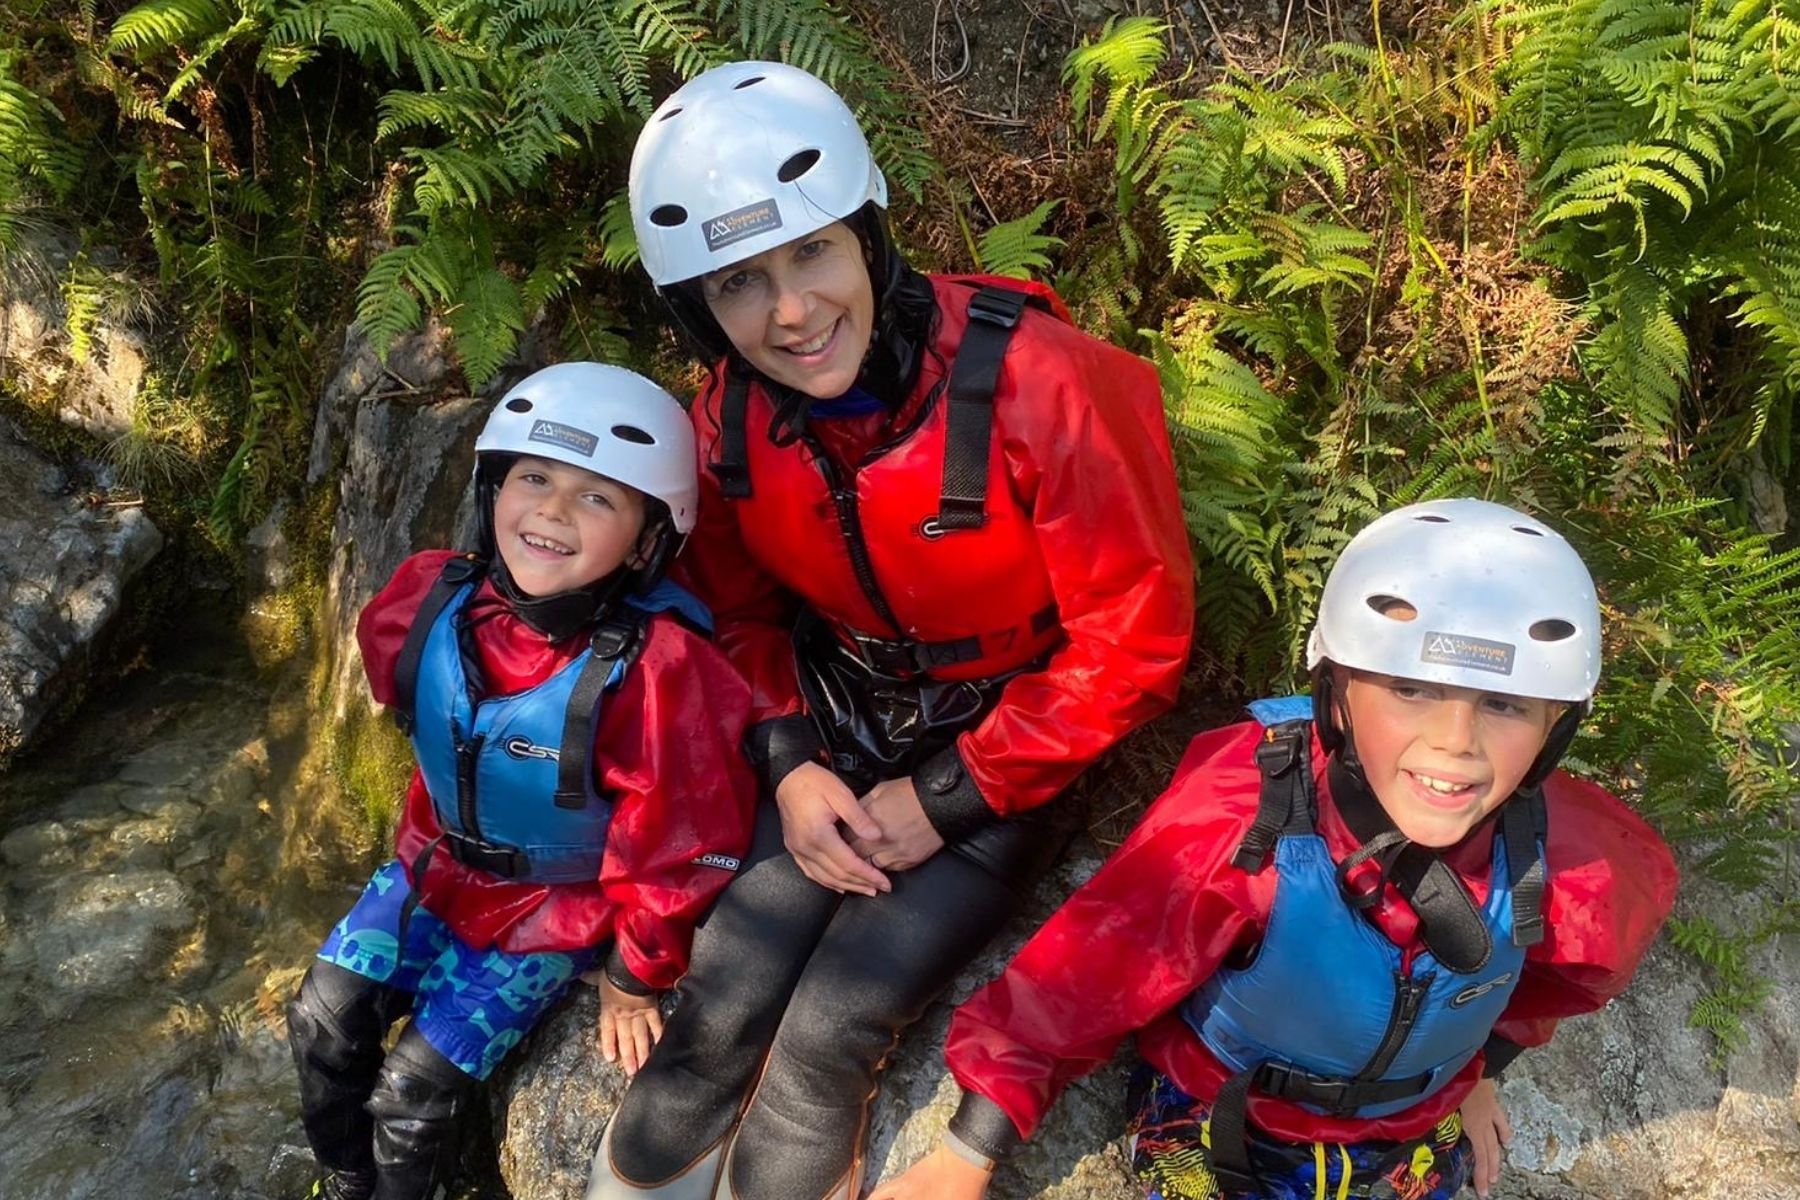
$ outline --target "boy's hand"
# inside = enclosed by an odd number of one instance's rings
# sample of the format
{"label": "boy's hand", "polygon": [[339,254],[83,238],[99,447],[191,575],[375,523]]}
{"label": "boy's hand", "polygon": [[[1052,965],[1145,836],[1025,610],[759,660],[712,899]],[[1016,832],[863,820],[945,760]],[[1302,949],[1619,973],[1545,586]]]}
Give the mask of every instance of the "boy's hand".
{"label": "boy's hand", "polygon": [[598,1029],[601,1052],[607,1063],[618,1063],[628,1077],[633,1076],[647,1060],[652,1048],[662,1035],[663,1024],[656,994],[637,996],[623,991],[602,977],[597,984],[601,1003]]}
{"label": "boy's hand", "polygon": [[1474,1169],[1471,1181],[1479,1197],[1485,1200],[1500,1175],[1502,1160],[1501,1149],[1512,1139],[1512,1130],[1499,1099],[1494,1080],[1484,1078],[1479,1081],[1463,1103],[1461,1112],[1464,1129],[1474,1148]]}
{"label": "boy's hand", "polygon": [[868,1200],[982,1200],[992,1173],[964,1159],[940,1144],[932,1153],[898,1177],[879,1186]]}
{"label": "boy's hand", "polygon": [[817,763],[805,763],[793,769],[776,787],[775,797],[781,818],[785,844],[806,878],[835,891],[871,895],[892,890],[887,877],[859,856],[837,829],[840,821],[860,840],[881,837],[881,827],[858,803],[854,794],[832,771]]}
{"label": "boy's hand", "polygon": [[874,838],[854,837],[850,847],[874,866],[885,871],[905,870],[918,865],[936,854],[945,844],[926,814],[910,777],[880,781],[860,802],[868,815],[880,824],[880,835]]}

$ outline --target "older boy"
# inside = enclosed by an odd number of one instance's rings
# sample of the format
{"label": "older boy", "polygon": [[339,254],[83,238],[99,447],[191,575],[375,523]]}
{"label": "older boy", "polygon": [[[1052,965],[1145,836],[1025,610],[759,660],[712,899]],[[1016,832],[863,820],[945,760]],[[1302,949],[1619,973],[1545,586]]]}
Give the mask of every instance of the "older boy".
{"label": "older boy", "polygon": [[1133,1163],[1152,1200],[1368,1195],[1446,1199],[1471,1180],[1484,1196],[1499,1172],[1499,1147],[1510,1135],[1493,1079],[1521,1049],[1546,1043],[1560,1018],[1597,1009],[1622,990],[1671,906],[1677,876],[1669,850],[1641,819],[1602,789],[1554,770],[1588,705],[1600,672],[1600,618],[1592,580],[1572,547],[1541,522],[1482,500],[1449,500],[1411,506],[1381,517],[1349,544],[1327,582],[1309,649],[1314,696],[1251,706],[1257,721],[1197,737],[1172,783],[1117,854],[1029,942],[1006,971],[955,1015],[946,1056],[966,1095],[940,1148],[872,1199],[981,1197],[993,1164],[1029,1136],[1066,1082],[1103,1064],[1131,1031],[1147,1065],[1134,1083]]}

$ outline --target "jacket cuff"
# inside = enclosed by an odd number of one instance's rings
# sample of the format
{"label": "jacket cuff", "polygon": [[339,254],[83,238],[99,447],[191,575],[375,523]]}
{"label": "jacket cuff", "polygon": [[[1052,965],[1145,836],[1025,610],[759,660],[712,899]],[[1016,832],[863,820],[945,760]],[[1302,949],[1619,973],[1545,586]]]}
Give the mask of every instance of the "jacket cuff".
{"label": "jacket cuff", "polygon": [[747,754],[770,792],[795,768],[807,762],[825,762],[825,745],[811,719],[802,713],[766,719],[751,727],[744,736]]}
{"label": "jacket cuff", "polygon": [[1506,1068],[1525,1051],[1526,1047],[1492,1032],[1484,1045],[1485,1058],[1482,1077],[1488,1079],[1498,1079]]}
{"label": "jacket cuff", "polygon": [[608,982],[620,991],[629,995],[641,997],[654,994],[658,989],[638,979],[626,964],[623,958],[619,942],[615,940],[604,965],[604,974]]}
{"label": "jacket cuff", "polygon": [[920,804],[933,827],[946,843],[955,843],[999,819],[968,772],[956,745],[952,744],[925,761],[913,772],[912,779]]}
{"label": "jacket cuff", "polygon": [[1013,1122],[999,1106],[985,1096],[965,1090],[958,1108],[948,1126],[950,1133],[967,1145],[996,1162],[1002,1161],[1014,1153],[1025,1142]]}

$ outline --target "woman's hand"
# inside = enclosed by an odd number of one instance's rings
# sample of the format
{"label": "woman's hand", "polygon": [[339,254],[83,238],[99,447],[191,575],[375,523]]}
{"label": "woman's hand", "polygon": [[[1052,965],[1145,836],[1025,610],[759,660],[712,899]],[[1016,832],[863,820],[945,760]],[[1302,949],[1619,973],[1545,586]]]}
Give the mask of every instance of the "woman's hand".
{"label": "woman's hand", "polygon": [[1480,1079],[1462,1104],[1461,1112],[1464,1129],[1474,1148],[1474,1166],[1472,1183],[1479,1197],[1485,1200],[1500,1175],[1502,1160],[1501,1149],[1512,1139],[1512,1130],[1498,1096],[1494,1079]]}
{"label": "woman's hand", "polygon": [[597,983],[601,1004],[598,1029],[601,1052],[607,1063],[618,1063],[628,1077],[635,1075],[647,1060],[652,1048],[662,1035],[663,1025],[656,995],[635,996],[620,989],[602,977]]}
{"label": "woman's hand", "polygon": [[868,1200],[982,1200],[992,1174],[939,1145],[931,1154],[894,1179],[879,1185]]}
{"label": "woman's hand", "polygon": [[877,837],[858,836],[851,841],[851,848],[875,867],[888,871],[906,870],[923,862],[942,849],[945,843],[930,821],[918,798],[915,787],[909,777],[879,782],[861,801],[864,810],[880,827]]}
{"label": "woman's hand", "polygon": [[840,821],[859,839],[874,840],[883,834],[877,820],[864,810],[848,787],[831,771],[817,763],[805,763],[791,770],[776,787],[775,796],[782,823],[785,844],[806,877],[831,890],[869,895],[892,890],[888,878],[858,855],[837,829]]}

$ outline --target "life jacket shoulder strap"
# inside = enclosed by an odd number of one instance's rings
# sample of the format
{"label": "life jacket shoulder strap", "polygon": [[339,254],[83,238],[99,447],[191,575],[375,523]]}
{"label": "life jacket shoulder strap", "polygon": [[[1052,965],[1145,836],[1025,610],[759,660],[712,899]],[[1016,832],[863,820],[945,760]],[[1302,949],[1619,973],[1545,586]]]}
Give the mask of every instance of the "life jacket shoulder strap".
{"label": "life jacket shoulder strap", "polygon": [[588,804],[591,792],[589,778],[596,715],[600,698],[618,668],[628,670],[642,651],[646,638],[648,615],[628,605],[617,605],[614,613],[598,625],[591,640],[591,655],[581,669],[567,703],[558,757],[558,786],[553,800],[558,807],[579,810]]}
{"label": "life jacket shoulder strap", "polygon": [[720,414],[720,458],[708,465],[720,485],[722,495],[731,499],[747,499],[752,493],[748,462],[746,423],[749,387],[749,381],[742,373],[726,368]]}
{"label": "life jacket shoulder strap", "polygon": [[470,553],[456,555],[446,560],[438,576],[422,601],[404,640],[395,665],[396,703],[392,710],[394,720],[404,734],[411,736],[416,720],[416,692],[419,667],[427,640],[440,614],[462,588],[481,579],[485,575],[488,563],[477,555]]}
{"label": "life jacket shoulder strap", "polygon": [[1025,308],[1030,304],[1047,309],[1044,300],[1020,291],[990,285],[980,287],[969,301],[967,325],[949,376],[945,449],[937,526],[945,530],[978,528],[987,522],[985,508],[991,440],[993,398],[1002,361]]}
{"label": "life jacket shoulder strap", "polygon": [[1261,778],[1257,815],[1233,856],[1233,865],[1251,874],[1262,870],[1278,837],[1289,833],[1304,834],[1314,831],[1315,792],[1311,761],[1311,719],[1295,719],[1266,727],[1254,755]]}
{"label": "life jacket shoulder strap", "polygon": [[1504,842],[1508,871],[1512,878],[1512,940],[1517,947],[1529,947],[1542,941],[1544,934],[1542,903],[1547,874],[1542,848],[1548,829],[1547,807],[1540,784],[1520,790],[1501,812],[1499,833]]}

